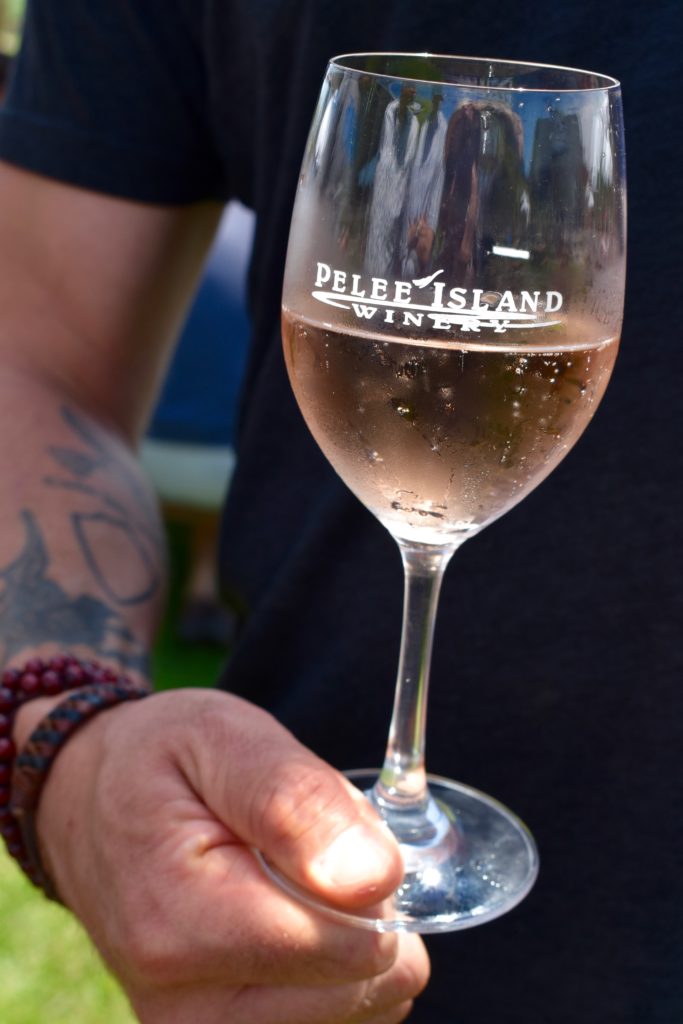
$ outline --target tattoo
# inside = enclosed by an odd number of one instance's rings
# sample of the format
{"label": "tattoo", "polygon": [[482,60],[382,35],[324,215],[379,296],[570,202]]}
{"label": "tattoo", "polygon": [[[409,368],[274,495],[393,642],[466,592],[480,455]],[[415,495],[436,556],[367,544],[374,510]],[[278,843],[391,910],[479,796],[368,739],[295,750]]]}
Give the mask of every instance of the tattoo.
{"label": "tattoo", "polygon": [[117,512],[122,513],[126,512],[125,506],[121,502],[91,486],[77,481],[70,481],[51,476],[44,478],[43,482],[48,486],[73,491],[88,497],[96,498]]}
{"label": "tattoo", "polygon": [[[122,605],[138,604],[149,599],[156,593],[160,586],[159,574],[155,568],[148,553],[137,536],[134,527],[124,519],[114,517],[102,512],[92,514],[74,513],[71,517],[74,531],[86,561],[95,579],[111,600]],[[110,530],[114,530],[127,539],[129,545],[137,554],[139,560],[145,568],[146,585],[129,594],[117,593],[113,585],[107,578],[98,560],[95,543],[88,536],[88,525],[97,523],[106,525]]]}
{"label": "tattoo", "polygon": [[[124,504],[113,497],[96,488],[80,482],[61,479],[49,475],[42,480],[47,486],[72,491],[96,499],[104,505],[118,513],[124,518],[128,516],[128,509]],[[158,541],[156,523],[150,523],[143,519],[136,523],[136,531],[149,539],[151,547],[155,549],[158,547]]]}
{"label": "tattoo", "polygon": [[[114,446],[97,434],[87,421],[65,406],[62,410],[62,418],[83,447],[76,449],[60,446],[49,446],[48,452],[66,476],[47,475],[43,481],[49,487],[65,489],[98,502],[102,510],[94,512],[72,512],[71,519],[74,536],[95,581],[109,599],[120,605],[133,605],[147,601],[159,591],[161,585],[160,560],[156,510],[138,479],[122,462]],[[125,539],[129,553],[135,557],[137,570],[142,570],[143,578],[131,592],[123,593],[104,566],[108,545]],[[105,487],[112,481],[123,486],[131,498],[129,505],[110,494]],[[104,486],[91,481],[99,473],[106,473]]]}
{"label": "tattoo", "polygon": [[150,493],[113,440],[73,409],[63,407],[60,413],[73,441],[47,446],[47,452],[55,468],[42,479],[45,486],[66,491],[71,508],[65,508],[74,541],[94,584],[78,594],[68,593],[51,574],[50,554],[35,511],[24,507],[20,513],[25,539],[19,556],[0,570],[0,662],[5,663],[9,657],[44,644],[56,644],[62,649],[84,644],[98,656],[111,658],[126,668],[148,672],[148,656],[144,645],[137,640],[124,618],[123,608],[142,606],[160,592],[162,584],[162,539],[156,506]]}
{"label": "tattoo", "polygon": [[112,473],[122,481],[142,513],[148,517],[155,518],[155,507],[151,504],[148,494],[136,476],[123,466],[117,452],[111,443],[99,436],[86,420],[71,409],[65,406],[61,410],[62,418],[75,436],[86,445],[86,450],[75,450],[59,446],[50,446],[48,450],[52,457],[66,472],[82,481],[99,471]]}
{"label": "tattoo", "polygon": [[3,588],[0,597],[0,633],[2,640],[3,664],[13,655],[38,643],[55,643],[64,648],[84,643],[102,657],[112,657],[124,666],[147,672],[148,660],[146,653],[118,613],[103,602],[87,594],[70,597],[48,574],[48,556],[43,537],[32,512],[24,508],[21,513],[26,538],[23,549],[17,559],[0,571],[0,579]]}

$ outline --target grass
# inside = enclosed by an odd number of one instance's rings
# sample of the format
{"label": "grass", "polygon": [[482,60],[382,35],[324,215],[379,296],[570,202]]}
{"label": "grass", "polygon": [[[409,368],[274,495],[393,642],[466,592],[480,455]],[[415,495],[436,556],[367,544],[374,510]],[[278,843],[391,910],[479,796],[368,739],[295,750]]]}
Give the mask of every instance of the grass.
{"label": "grass", "polygon": [[[0,1021],[4,1024],[114,1024],[132,1024],[136,1021],[119,986],[106,970],[77,921],[61,907],[46,900],[26,879],[6,853],[0,840]],[[225,658],[225,653],[211,648],[191,647],[180,642],[173,629],[180,602],[180,589],[186,566],[186,548],[184,534],[179,527],[170,531],[173,572],[168,614],[154,655],[155,680],[160,688],[212,684]]]}
{"label": "grass", "polygon": [[213,647],[191,646],[180,641],[174,627],[178,617],[181,604],[182,584],[187,572],[188,552],[186,530],[179,524],[174,523],[168,526],[169,543],[171,554],[171,582],[167,613],[161,628],[153,659],[153,675],[158,687],[166,689],[188,686],[208,686],[215,681],[226,658],[225,652]]}
{"label": "grass", "polygon": [[47,1020],[53,1024],[132,1024],[136,1020],[116,982],[105,970],[77,921],[59,906],[50,903],[36,891],[2,849],[0,856],[0,919],[2,923],[0,934],[0,1019],[5,1024],[37,1024]]}

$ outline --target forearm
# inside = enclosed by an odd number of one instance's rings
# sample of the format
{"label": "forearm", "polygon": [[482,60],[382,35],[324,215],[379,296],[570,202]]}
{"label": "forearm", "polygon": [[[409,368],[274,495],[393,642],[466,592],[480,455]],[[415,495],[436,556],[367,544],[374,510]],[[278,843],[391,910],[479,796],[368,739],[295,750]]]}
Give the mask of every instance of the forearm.
{"label": "forearm", "polygon": [[4,429],[0,439],[0,475],[4,483],[0,514],[0,659],[3,667],[23,663],[27,658],[68,650],[81,656],[106,661],[135,676],[147,676],[149,651],[163,605],[166,573],[163,535],[155,498],[137,463],[134,452],[113,427],[55,383],[5,365],[0,373],[0,402],[4,412]]}

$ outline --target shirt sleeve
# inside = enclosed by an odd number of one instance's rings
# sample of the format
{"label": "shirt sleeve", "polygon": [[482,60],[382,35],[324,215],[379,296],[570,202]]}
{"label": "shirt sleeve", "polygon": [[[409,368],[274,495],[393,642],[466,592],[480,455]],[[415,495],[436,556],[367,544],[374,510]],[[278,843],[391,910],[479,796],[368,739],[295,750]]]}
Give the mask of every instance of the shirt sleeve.
{"label": "shirt sleeve", "polygon": [[185,203],[203,199],[228,199],[231,193],[227,173],[212,136],[203,46],[203,0],[29,0],[21,51],[15,65],[5,106],[0,114],[0,158],[34,172],[97,191],[148,202]]}

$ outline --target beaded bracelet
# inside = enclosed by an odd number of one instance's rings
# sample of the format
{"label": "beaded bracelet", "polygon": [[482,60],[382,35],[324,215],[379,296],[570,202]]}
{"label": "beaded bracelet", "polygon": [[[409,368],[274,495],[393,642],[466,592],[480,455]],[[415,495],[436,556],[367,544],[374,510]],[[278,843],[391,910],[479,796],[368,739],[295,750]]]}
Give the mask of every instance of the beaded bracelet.
{"label": "beaded bracelet", "polygon": [[[56,890],[41,862],[35,827],[35,815],[41,793],[55,758],[66,741],[84,722],[99,712],[122,702],[147,696],[150,691],[133,683],[129,678],[95,662],[82,662],[68,654],[47,660],[32,659],[21,669],[7,669],[0,678],[0,831],[8,850],[34,884],[42,888],[49,898],[59,900]],[[75,690],[40,722],[19,757],[11,736],[14,717],[18,708],[29,699]]]}

